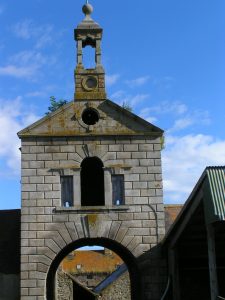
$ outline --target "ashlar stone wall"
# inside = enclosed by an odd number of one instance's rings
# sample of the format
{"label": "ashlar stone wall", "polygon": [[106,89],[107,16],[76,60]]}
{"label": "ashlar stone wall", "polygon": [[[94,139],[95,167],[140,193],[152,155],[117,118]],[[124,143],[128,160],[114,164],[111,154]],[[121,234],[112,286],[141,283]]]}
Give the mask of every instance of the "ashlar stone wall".
{"label": "ashlar stone wall", "polygon": [[[132,137],[116,138],[104,137],[62,138],[52,137],[40,138],[22,138],[22,227],[21,238],[22,243],[21,252],[21,300],[44,300],[46,293],[46,279],[49,268],[53,260],[64,247],[81,238],[103,237],[119,242],[137,257],[156,246],[164,234],[164,209],[162,201],[162,183],[160,150],[161,150],[160,138]],[[100,158],[104,165],[105,191],[105,207],[85,208],[80,206],[80,165],[87,154],[87,148],[90,156],[96,156]],[[119,207],[112,206],[112,191],[111,174],[124,174],[125,186],[125,205]],[[74,181],[74,207],[61,207],[61,192],[60,175],[73,175]]]}

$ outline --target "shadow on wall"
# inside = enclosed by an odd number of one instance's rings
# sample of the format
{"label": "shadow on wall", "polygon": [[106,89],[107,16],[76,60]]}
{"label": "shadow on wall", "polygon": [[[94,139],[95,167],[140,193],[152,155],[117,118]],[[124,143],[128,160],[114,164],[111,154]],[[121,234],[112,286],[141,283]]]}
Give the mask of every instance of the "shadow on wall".
{"label": "shadow on wall", "polygon": [[0,212],[0,218],[1,222],[0,231],[0,300],[15,300],[20,299],[20,288],[19,284],[20,280],[20,222],[20,210],[5,210]]}

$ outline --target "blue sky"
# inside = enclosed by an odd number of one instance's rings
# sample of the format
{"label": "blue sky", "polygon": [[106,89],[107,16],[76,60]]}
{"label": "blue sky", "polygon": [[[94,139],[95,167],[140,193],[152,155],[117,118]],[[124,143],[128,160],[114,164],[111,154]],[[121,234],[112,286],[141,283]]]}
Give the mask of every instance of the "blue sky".
{"label": "blue sky", "polygon": [[[225,132],[224,128],[225,110],[225,16],[225,0],[175,0],[105,1],[93,0],[94,11],[93,18],[104,28],[103,51],[103,62],[107,76],[107,92],[110,99],[120,104],[125,101],[131,105],[135,113],[165,130],[165,148],[163,152],[164,198],[166,203],[180,203],[184,202],[206,165],[225,165]],[[72,100],[74,91],[73,72],[75,65],[75,43],[73,39],[73,29],[83,18],[81,8],[84,1],[22,0],[0,0],[0,148],[0,209],[20,208],[20,155],[18,149],[20,145],[16,132],[44,115],[49,105],[49,97],[53,95],[58,99]]]}

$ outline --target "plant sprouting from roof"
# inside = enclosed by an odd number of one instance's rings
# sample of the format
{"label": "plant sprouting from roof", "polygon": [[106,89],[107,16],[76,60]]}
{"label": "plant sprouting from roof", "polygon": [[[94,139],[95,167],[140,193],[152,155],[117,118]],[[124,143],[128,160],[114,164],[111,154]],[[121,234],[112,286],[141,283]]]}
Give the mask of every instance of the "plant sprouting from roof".
{"label": "plant sprouting from roof", "polygon": [[50,106],[48,108],[48,112],[46,112],[46,116],[47,115],[55,111],[59,108],[66,104],[68,101],[63,99],[55,100],[57,99],[53,96],[50,96]]}

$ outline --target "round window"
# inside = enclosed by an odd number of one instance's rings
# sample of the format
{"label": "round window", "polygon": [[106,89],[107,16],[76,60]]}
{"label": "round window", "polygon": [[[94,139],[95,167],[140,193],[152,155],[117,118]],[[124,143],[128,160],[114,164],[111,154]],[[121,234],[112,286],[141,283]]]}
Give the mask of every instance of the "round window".
{"label": "round window", "polygon": [[82,114],[82,118],[83,122],[87,125],[95,125],[99,120],[99,115],[97,111],[95,109],[91,108],[87,108],[87,110],[86,108]]}
{"label": "round window", "polygon": [[97,87],[98,83],[97,78],[93,76],[87,76],[89,77],[85,77],[82,82],[82,84],[85,90],[90,91],[94,90]]}

